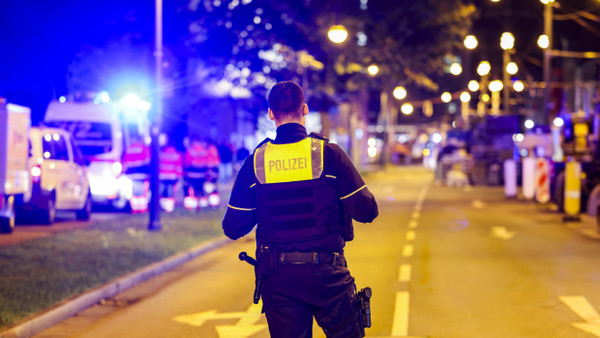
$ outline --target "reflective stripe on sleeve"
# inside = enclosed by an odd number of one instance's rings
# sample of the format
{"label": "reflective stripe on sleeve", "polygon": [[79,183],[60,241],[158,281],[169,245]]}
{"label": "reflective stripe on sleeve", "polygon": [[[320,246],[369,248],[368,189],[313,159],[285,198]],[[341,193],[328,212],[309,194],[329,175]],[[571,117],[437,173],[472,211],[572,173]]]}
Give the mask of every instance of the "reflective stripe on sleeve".
{"label": "reflective stripe on sleeve", "polygon": [[337,179],[337,177],[332,175],[324,175],[329,178]]}
{"label": "reflective stripe on sleeve", "polygon": [[364,185],[353,192],[340,198],[340,200],[343,199],[347,198],[351,196],[361,190],[366,187],[366,184]]}
{"label": "reflective stripe on sleeve", "polygon": [[236,210],[247,211],[252,211],[257,209],[255,208],[243,208],[235,207],[229,204],[228,203],[228,207]]}

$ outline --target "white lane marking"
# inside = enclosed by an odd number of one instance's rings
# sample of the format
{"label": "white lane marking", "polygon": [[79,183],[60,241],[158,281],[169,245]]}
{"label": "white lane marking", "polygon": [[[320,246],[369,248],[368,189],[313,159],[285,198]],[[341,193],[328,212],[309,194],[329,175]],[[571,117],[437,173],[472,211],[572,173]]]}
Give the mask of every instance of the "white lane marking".
{"label": "white lane marking", "polygon": [[415,219],[418,219],[420,217],[420,213],[415,211],[415,212],[412,213],[411,217]]}
{"label": "white lane marking", "polygon": [[402,253],[403,257],[410,257],[413,255],[414,249],[412,245],[408,244],[406,244],[403,248],[403,249]]}
{"label": "white lane marking", "polygon": [[417,227],[418,223],[419,222],[415,220],[411,220],[408,225],[409,227],[409,228],[413,229]]}
{"label": "white lane marking", "polygon": [[400,267],[398,280],[401,282],[406,282],[410,281],[411,277],[411,270],[412,268],[410,264],[401,264]]}
{"label": "white lane marking", "polygon": [[497,226],[493,226],[491,229],[491,236],[494,237],[507,240],[508,239],[512,238],[515,234],[515,232],[513,231],[508,231],[505,227]]}
{"label": "white lane marking", "polygon": [[571,324],[579,329],[594,335],[600,338],[600,317],[592,305],[588,302],[586,298],[582,296],[562,296],[558,298],[581,318],[586,322],[584,323],[573,323]]}
{"label": "white lane marking", "polygon": [[405,237],[407,241],[413,241],[416,237],[416,232],[412,230],[411,230],[407,231],[407,232]]}
{"label": "white lane marking", "polygon": [[414,209],[415,211],[420,212],[422,210],[422,206],[421,204],[417,204]]}
{"label": "white lane marking", "polygon": [[396,295],[394,312],[391,336],[408,336],[408,326],[409,304],[409,292],[397,292]]}

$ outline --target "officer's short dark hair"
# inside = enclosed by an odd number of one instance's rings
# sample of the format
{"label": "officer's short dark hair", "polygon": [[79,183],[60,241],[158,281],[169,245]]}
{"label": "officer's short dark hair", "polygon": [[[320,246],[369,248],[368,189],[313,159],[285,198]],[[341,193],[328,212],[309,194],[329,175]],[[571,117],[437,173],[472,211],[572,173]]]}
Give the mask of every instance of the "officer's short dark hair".
{"label": "officer's short dark hair", "polygon": [[292,81],[282,81],[273,86],[270,91],[268,97],[268,103],[276,118],[281,118],[282,116],[301,117],[301,109],[305,100],[302,88],[296,83]]}

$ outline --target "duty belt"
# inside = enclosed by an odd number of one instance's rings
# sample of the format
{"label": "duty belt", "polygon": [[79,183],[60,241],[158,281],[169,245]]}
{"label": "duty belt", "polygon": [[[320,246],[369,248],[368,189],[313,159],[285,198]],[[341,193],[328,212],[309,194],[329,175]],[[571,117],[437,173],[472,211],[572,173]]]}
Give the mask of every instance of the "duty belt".
{"label": "duty belt", "polygon": [[281,264],[329,264],[337,268],[345,266],[345,258],[342,253],[336,252],[331,253],[319,252],[280,252],[278,255],[278,262]]}

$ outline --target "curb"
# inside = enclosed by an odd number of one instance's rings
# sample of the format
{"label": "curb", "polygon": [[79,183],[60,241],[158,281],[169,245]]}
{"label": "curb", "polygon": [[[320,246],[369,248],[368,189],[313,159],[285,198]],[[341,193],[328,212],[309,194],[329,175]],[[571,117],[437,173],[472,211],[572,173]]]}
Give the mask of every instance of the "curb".
{"label": "curb", "polygon": [[138,284],[154,277],[174,268],[203,254],[221,247],[233,241],[223,236],[218,238],[198,245],[185,252],[177,254],[159,262],[157,262],[126,275],[113,280],[105,284],[73,298],[62,302],[50,309],[9,329],[0,333],[0,338],[26,337],[30,337],[68,318],[73,316],[87,308],[96,304],[103,299],[112,297]]}

